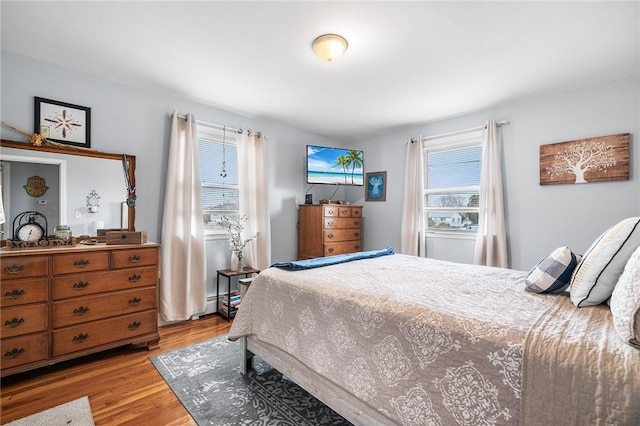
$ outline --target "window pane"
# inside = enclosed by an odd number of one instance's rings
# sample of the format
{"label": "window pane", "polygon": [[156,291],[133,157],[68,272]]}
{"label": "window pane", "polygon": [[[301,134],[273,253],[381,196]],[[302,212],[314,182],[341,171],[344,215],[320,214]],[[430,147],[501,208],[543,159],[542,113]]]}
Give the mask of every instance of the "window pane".
{"label": "window pane", "polygon": [[478,212],[467,212],[445,211],[431,210],[427,212],[427,228],[432,230],[439,229],[470,231],[477,231],[478,227]]}
{"label": "window pane", "polygon": [[[237,153],[235,144],[231,144],[208,140],[199,140],[200,167],[201,181],[204,184],[220,184],[238,185]],[[223,160],[224,162],[224,168],[226,172],[226,178],[223,174]]]}
{"label": "window pane", "polygon": [[[223,231],[222,216],[238,215],[239,205],[238,174],[237,163],[237,152],[235,143],[227,141],[223,143],[220,135],[211,135],[209,139],[206,135],[198,140],[200,160],[200,173],[202,188],[203,221],[205,230],[210,231]],[[221,140],[212,140],[217,137]]]}
{"label": "window pane", "polygon": [[479,189],[482,157],[482,145],[481,134],[476,135],[465,135],[464,141],[452,139],[451,143],[470,143],[465,145],[448,148],[443,144],[448,142],[434,142],[434,148],[425,150],[425,219],[427,231],[450,231],[475,233],[478,228]]}
{"label": "window pane", "polygon": [[426,160],[427,163],[425,172],[426,176],[427,189],[431,189],[457,187],[463,187],[479,185],[481,164],[482,146],[472,146],[470,147],[460,148],[448,150],[428,152]]}
{"label": "window pane", "polygon": [[238,194],[238,190],[233,188],[206,187],[202,186],[202,202],[203,210],[239,210]]}
{"label": "window pane", "polygon": [[239,215],[236,213],[229,213],[217,212],[205,211],[203,214],[204,229],[209,230],[224,230],[223,221],[223,216],[231,217]]}
{"label": "window pane", "polygon": [[426,195],[425,207],[478,207],[479,197],[478,192],[469,192],[467,193],[432,194]]}
{"label": "window pane", "polygon": [[224,233],[223,216],[237,216],[239,209],[238,164],[237,155],[236,134],[221,128],[203,125],[198,125],[198,145],[200,161],[201,196],[202,200],[204,228],[207,234]]}

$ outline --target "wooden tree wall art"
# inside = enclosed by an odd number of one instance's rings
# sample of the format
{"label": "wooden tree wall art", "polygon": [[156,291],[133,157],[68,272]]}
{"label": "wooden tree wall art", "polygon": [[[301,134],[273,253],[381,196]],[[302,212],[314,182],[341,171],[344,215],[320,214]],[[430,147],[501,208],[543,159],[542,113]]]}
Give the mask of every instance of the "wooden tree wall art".
{"label": "wooden tree wall art", "polygon": [[604,136],[550,144],[540,146],[540,185],[582,183],[622,180],[629,180],[629,133]]}

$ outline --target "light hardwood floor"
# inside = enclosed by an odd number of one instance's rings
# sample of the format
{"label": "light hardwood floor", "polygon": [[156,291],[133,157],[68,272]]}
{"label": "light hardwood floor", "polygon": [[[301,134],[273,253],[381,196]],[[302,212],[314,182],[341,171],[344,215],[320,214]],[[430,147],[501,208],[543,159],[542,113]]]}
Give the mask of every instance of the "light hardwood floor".
{"label": "light hardwood floor", "polygon": [[189,321],[160,328],[160,348],[152,351],[145,348],[127,346],[28,372],[2,378],[0,401],[1,405],[0,423],[4,424],[14,420],[84,396],[88,396],[96,425],[192,425],[196,424],[149,360],[149,356],[158,354],[208,339],[228,332],[231,324],[217,315],[210,315],[194,321]]}

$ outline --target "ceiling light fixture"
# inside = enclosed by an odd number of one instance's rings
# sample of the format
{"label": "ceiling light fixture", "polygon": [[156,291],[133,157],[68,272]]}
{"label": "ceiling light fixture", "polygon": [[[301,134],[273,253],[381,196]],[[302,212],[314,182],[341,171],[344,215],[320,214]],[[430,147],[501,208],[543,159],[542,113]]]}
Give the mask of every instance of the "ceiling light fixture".
{"label": "ceiling light fixture", "polygon": [[346,39],[336,34],[325,34],[318,37],[313,41],[312,46],[315,53],[322,59],[327,62],[331,62],[344,53],[348,46]]}

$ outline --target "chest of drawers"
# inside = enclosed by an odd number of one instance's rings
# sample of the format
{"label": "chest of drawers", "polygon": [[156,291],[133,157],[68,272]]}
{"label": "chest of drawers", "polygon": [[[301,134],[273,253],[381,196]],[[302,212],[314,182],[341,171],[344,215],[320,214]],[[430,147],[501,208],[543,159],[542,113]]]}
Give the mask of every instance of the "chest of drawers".
{"label": "chest of drawers", "polygon": [[354,206],[330,204],[321,205],[299,205],[298,235],[298,259],[306,259],[362,251],[362,206]]}
{"label": "chest of drawers", "polygon": [[157,348],[159,341],[157,326],[157,287],[159,275],[159,245],[150,243],[142,245],[111,245],[79,246],[71,248],[56,248],[0,251],[0,273],[2,292],[0,296],[0,314],[2,323],[1,346],[1,372],[4,376],[127,344],[146,344],[149,349]]}

